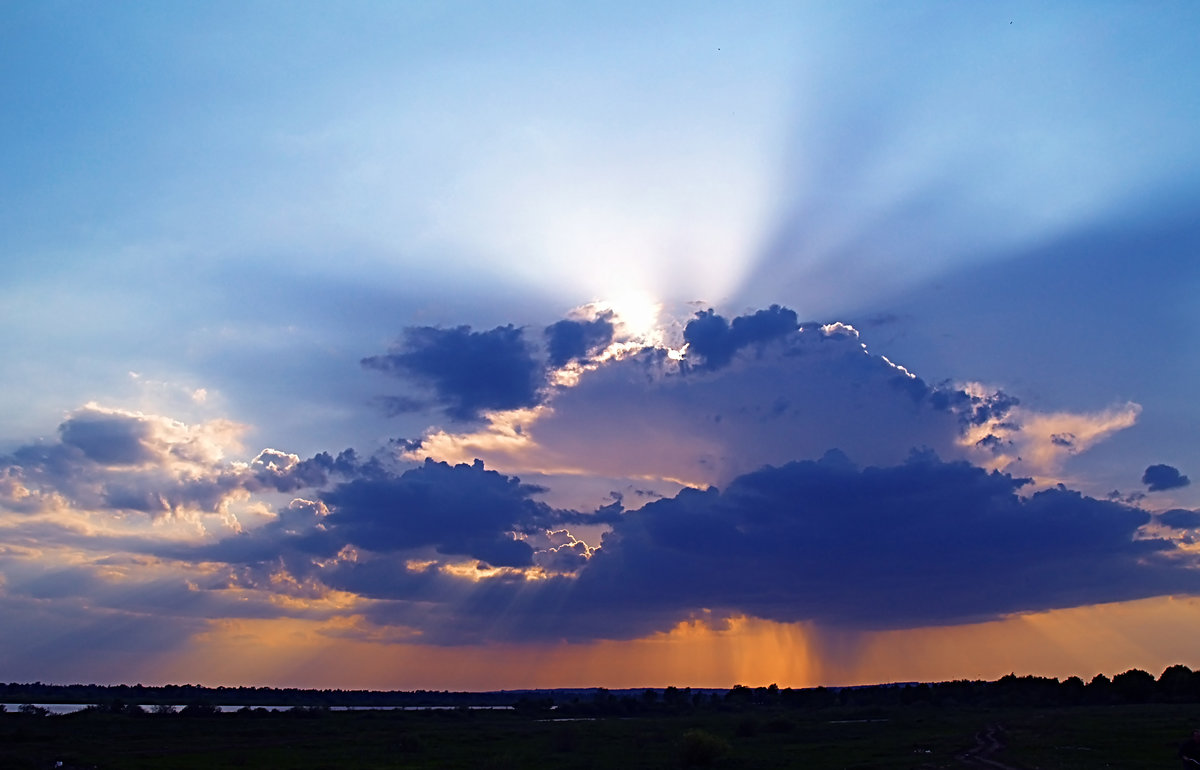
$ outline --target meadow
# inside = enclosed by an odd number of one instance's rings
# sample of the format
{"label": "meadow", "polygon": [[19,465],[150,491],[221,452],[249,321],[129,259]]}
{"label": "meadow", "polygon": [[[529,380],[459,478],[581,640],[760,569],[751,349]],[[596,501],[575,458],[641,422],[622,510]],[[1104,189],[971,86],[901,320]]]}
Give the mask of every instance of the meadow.
{"label": "meadow", "polygon": [[703,708],[645,709],[589,716],[578,710],[526,707],[511,711],[331,711],[317,707],[272,713],[248,708],[236,713],[151,713],[110,707],[57,716],[15,712],[0,714],[0,768],[24,769],[279,768],[318,770],[337,768],[796,768],[909,768],[918,769],[974,767],[1074,770],[1098,768],[1158,768],[1178,766],[1175,750],[1200,721],[1200,703],[982,707],[919,701],[882,707],[800,707],[784,704],[722,703]]}

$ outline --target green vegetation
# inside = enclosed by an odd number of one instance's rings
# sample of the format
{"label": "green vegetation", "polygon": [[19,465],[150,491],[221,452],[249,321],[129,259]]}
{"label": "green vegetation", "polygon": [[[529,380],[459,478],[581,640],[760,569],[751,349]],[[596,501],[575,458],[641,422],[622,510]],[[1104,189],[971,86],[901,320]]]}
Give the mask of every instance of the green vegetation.
{"label": "green vegetation", "polygon": [[948,768],[965,766],[980,745],[978,735],[989,728],[1001,741],[985,758],[1004,767],[1070,770],[1100,767],[1136,769],[1173,766],[1176,747],[1200,719],[1200,706],[1173,704],[994,709],[939,707],[921,704],[880,710],[756,708],[556,722],[513,712],[446,711],[288,712],[244,712],[202,716],[117,714],[98,709],[58,717],[8,713],[0,716],[0,766],[15,770],[51,767],[116,769],[253,767],[310,769],[335,768],[612,768],[716,767],[729,768]]}

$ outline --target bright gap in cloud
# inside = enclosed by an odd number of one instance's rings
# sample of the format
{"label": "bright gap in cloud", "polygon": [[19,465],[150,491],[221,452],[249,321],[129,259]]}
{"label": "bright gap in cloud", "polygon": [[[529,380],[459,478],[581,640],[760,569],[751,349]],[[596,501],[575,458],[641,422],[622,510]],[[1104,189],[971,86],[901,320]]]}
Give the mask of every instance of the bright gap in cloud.
{"label": "bright gap in cloud", "polygon": [[658,344],[662,342],[663,331],[660,325],[660,316],[663,305],[653,294],[646,290],[633,289],[612,295],[607,299],[596,303],[596,307],[612,311],[618,324],[618,337],[645,344]]}

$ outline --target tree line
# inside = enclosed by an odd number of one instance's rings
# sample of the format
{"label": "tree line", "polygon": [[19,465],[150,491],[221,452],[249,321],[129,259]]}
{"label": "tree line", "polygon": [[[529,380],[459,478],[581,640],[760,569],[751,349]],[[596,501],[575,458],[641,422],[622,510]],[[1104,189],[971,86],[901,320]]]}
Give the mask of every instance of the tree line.
{"label": "tree line", "polygon": [[183,706],[184,715],[207,715],[216,712],[215,705],[252,707],[285,706],[304,713],[334,707],[475,706],[513,706],[518,712],[542,712],[555,709],[566,715],[589,716],[681,711],[699,709],[747,710],[765,708],[814,709],[842,707],[878,707],[927,704],[933,706],[1024,706],[1043,707],[1085,705],[1200,702],[1200,673],[1178,663],[1165,669],[1158,677],[1137,668],[1110,677],[1100,673],[1085,683],[1080,677],[1056,678],[1010,674],[993,681],[971,680],[844,687],[784,688],[735,686],[728,690],[669,687],[611,691],[604,688],[483,692],[346,690],[255,687],[205,687],[198,685],[57,685],[40,683],[0,683],[0,703],[93,703],[117,711],[140,711],[143,705],[161,713],[174,713],[173,706]]}

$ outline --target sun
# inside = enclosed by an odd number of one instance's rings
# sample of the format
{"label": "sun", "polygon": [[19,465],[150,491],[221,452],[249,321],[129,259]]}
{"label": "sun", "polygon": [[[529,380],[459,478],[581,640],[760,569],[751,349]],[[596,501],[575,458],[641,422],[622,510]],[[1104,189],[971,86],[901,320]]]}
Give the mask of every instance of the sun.
{"label": "sun", "polygon": [[596,307],[612,311],[617,327],[617,337],[645,344],[656,344],[661,342],[662,332],[660,317],[663,306],[653,295],[643,291],[631,291],[618,294],[596,303]]}

